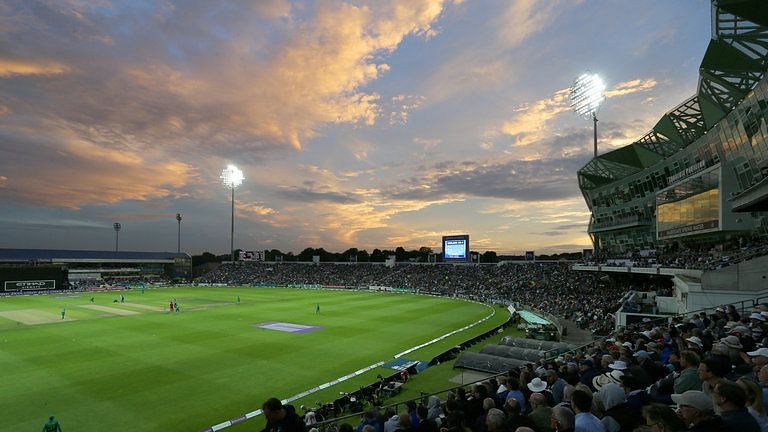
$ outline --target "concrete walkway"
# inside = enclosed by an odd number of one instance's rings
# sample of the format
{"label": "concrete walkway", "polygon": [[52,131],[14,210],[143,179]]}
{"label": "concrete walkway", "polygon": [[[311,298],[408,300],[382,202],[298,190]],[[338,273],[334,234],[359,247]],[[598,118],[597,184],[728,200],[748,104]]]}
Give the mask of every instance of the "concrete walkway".
{"label": "concrete walkway", "polygon": [[574,346],[578,346],[583,345],[593,340],[591,332],[579,328],[576,323],[565,319],[560,319],[560,323],[561,323],[565,331],[567,328],[567,335],[562,338],[562,342],[570,344]]}

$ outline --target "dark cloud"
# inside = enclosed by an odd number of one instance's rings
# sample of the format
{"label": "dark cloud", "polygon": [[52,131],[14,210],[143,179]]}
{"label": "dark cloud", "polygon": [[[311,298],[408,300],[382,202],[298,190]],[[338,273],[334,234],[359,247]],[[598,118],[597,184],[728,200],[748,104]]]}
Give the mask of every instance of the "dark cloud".
{"label": "dark cloud", "polygon": [[565,231],[546,231],[544,232],[536,232],[530,233],[536,235],[541,235],[551,237],[566,235],[569,233]]}
{"label": "dark cloud", "polygon": [[573,224],[561,225],[557,226],[556,230],[582,230],[587,227],[588,223],[582,223],[578,224]]}
{"label": "dark cloud", "polygon": [[563,199],[581,195],[576,180],[576,171],[584,165],[586,159],[579,157],[541,160],[521,161],[516,160],[491,165],[470,161],[449,164],[444,162],[435,165],[434,170],[421,177],[409,179],[385,193],[393,199],[432,200],[457,195],[476,197],[511,199],[523,201],[546,201]]}
{"label": "dark cloud", "polygon": [[304,202],[330,202],[338,204],[352,204],[361,202],[358,198],[351,194],[342,192],[332,191],[323,192],[319,191],[315,191],[307,188],[292,188],[278,191],[277,195],[282,198],[295,201]]}

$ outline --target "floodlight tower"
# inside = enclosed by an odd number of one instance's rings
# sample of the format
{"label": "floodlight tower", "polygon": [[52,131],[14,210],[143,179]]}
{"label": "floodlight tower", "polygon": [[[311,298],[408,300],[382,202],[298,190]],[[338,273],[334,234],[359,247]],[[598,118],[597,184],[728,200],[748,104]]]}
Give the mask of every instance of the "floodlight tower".
{"label": "floodlight tower", "polygon": [[571,101],[571,108],[578,114],[592,119],[594,127],[594,156],[597,157],[597,113],[601,104],[604,99],[603,93],[606,87],[602,79],[599,75],[586,72],[578,77],[575,81],[571,89],[570,97]]}
{"label": "floodlight tower", "polygon": [[118,249],[119,241],[119,232],[121,229],[121,225],[118,221],[113,224],[113,228],[115,232],[116,237],[115,238],[115,252],[118,252],[119,248]]}
{"label": "floodlight tower", "polygon": [[182,218],[181,214],[179,213],[176,214],[176,219],[178,223],[178,227],[177,246],[177,253],[181,254],[180,253],[180,229]]}
{"label": "floodlight tower", "polygon": [[231,205],[232,212],[231,213],[231,260],[234,264],[234,196],[235,188],[243,183],[244,177],[243,172],[235,166],[230,163],[222,172],[220,178],[225,186],[231,189],[232,202]]}

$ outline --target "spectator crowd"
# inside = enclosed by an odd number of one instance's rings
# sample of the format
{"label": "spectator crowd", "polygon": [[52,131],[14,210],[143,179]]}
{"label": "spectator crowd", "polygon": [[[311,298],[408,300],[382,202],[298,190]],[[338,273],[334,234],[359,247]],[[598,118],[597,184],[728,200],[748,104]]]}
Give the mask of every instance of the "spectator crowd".
{"label": "spectator crowd", "polygon": [[[711,313],[698,314],[689,319],[675,318],[661,326],[648,322],[615,332],[612,336],[556,358],[512,370],[471,387],[431,396],[420,404],[410,401],[401,412],[374,408],[366,412],[358,425],[341,424],[338,431],[353,432],[629,432],[666,432],[689,431],[712,432],[768,432],[768,334],[766,326],[768,304],[763,303],[741,315],[733,306],[719,308]],[[267,410],[280,411],[282,420],[269,419],[265,432],[304,432],[313,426],[297,422],[298,416],[292,408],[272,401]]]}
{"label": "spectator crowd", "polygon": [[[382,286],[415,291],[477,299],[482,301],[534,305],[539,309],[559,317],[569,319],[597,334],[605,334],[613,328],[614,313],[620,305],[620,300],[629,288],[597,281],[593,273],[573,271],[570,264],[559,262],[493,265],[437,265],[399,264],[393,267],[374,264],[345,264],[323,263],[316,265],[304,263],[257,263],[225,264],[198,279],[197,283],[222,283],[230,285],[268,285],[283,286],[316,285],[332,287],[364,288]],[[601,295],[592,295],[597,288]]]}

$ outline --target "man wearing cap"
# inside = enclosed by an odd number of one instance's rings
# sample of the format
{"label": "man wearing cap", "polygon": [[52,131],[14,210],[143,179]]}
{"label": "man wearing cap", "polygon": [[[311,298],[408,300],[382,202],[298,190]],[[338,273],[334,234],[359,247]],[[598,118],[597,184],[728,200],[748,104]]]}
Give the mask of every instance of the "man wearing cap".
{"label": "man wearing cap", "polygon": [[661,364],[656,362],[650,357],[650,353],[644,350],[640,350],[632,355],[637,359],[639,367],[646,373],[652,382],[654,382],[662,378],[666,375],[666,369]]}
{"label": "man wearing cap", "polygon": [[563,390],[567,383],[565,380],[559,377],[556,371],[552,370],[547,370],[545,373],[546,380],[550,390],[554,399],[555,404],[561,403],[563,399]]}
{"label": "man wearing cap", "polygon": [[554,398],[551,392],[547,387],[547,382],[537,377],[527,384],[527,388],[533,393],[540,393],[546,397],[547,401],[549,406],[555,406]]}
{"label": "man wearing cap", "polygon": [[697,336],[692,336],[685,339],[687,343],[687,347],[689,350],[693,350],[697,352],[697,353],[701,353],[703,351],[704,347],[703,341]]}
{"label": "man wearing cap", "polygon": [[720,417],[714,415],[714,407],[712,399],[701,391],[690,390],[680,394],[674,394],[670,397],[679,406],[679,414],[689,428],[688,431],[693,432],[708,432],[728,430],[725,424]]}
{"label": "man wearing cap", "polygon": [[723,421],[732,431],[745,432],[760,432],[759,424],[746,408],[746,395],[744,390],[737,384],[731,381],[725,380],[721,380],[715,387],[713,394],[713,400],[720,410],[720,415]]}
{"label": "man wearing cap", "polygon": [[768,348],[760,348],[754,351],[748,352],[746,353],[750,357],[753,369],[757,374],[764,365],[768,364]]}

